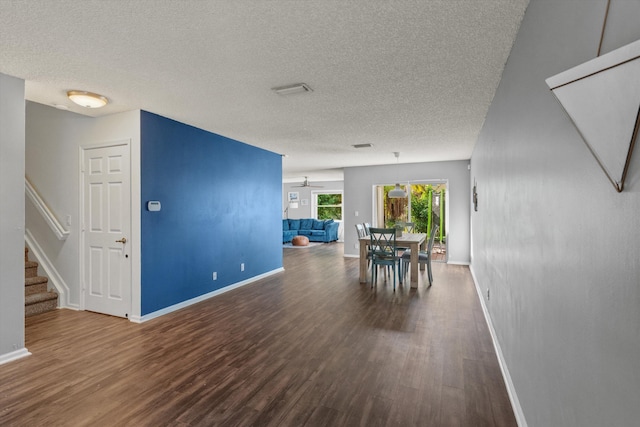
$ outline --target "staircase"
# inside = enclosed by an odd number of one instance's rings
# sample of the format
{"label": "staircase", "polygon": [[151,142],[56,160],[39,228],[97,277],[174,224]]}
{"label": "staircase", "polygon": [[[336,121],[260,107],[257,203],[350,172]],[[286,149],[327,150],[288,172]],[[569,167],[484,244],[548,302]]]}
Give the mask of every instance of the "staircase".
{"label": "staircase", "polygon": [[25,247],[25,315],[26,317],[57,309],[58,303],[58,294],[54,291],[48,291],[48,278],[37,275],[38,263],[33,261],[29,261],[28,256],[28,249]]}

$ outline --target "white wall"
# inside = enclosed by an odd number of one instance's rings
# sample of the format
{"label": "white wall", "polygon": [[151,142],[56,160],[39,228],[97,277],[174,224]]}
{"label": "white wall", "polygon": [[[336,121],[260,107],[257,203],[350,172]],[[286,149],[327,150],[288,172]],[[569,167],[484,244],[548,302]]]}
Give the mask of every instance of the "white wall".
{"label": "white wall", "polygon": [[[67,215],[71,218],[70,234],[66,241],[61,241],[56,238],[30,203],[26,202],[26,222],[27,226],[69,288],[69,306],[76,308],[81,307],[80,279],[80,253],[79,158],[81,145],[123,140],[131,140],[132,186],[132,219],[131,254],[132,260],[140,260],[140,190],[139,177],[140,117],[139,110],[97,118],[88,117],[27,101],[26,116],[26,175],[57,217],[63,222]],[[140,315],[140,262],[132,261],[133,275],[132,316]]]}
{"label": "white wall", "polygon": [[[359,253],[355,224],[366,222],[373,223],[373,186],[398,182],[415,181],[429,181],[446,180],[448,185],[448,198],[449,214],[448,221],[449,233],[447,237],[449,263],[469,264],[469,232],[470,186],[469,176],[468,161],[450,161],[445,162],[411,163],[407,164],[345,168],[344,173],[345,199],[344,244],[344,255],[358,255]],[[357,210],[359,216],[354,216]]]}
{"label": "white wall", "polygon": [[[640,152],[634,153],[624,192],[619,195],[611,185],[545,83],[546,78],[596,57],[607,0],[531,0],[472,157],[472,177],[478,181],[479,212],[472,212],[472,267],[528,426],[636,426],[640,418],[640,221]],[[612,0],[603,47],[604,53],[640,38],[640,1]],[[492,297],[486,301],[486,289]]]}
{"label": "white wall", "polygon": [[28,354],[25,348],[24,331],[24,171],[24,125],[25,121],[24,108],[24,80],[0,74],[0,225],[0,364]]}

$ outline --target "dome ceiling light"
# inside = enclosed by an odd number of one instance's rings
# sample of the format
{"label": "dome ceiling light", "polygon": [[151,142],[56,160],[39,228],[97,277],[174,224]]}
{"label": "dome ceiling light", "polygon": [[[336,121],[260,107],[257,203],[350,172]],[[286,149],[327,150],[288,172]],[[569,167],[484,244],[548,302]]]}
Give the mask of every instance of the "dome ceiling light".
{"label": "dome ceiling light", "polygon": [[97,94],[85,91],[71,90],[67,92],[68,98],[75,103],[83,107],[90,108],[100,108],[108,104],[109,100],[104,96]]}

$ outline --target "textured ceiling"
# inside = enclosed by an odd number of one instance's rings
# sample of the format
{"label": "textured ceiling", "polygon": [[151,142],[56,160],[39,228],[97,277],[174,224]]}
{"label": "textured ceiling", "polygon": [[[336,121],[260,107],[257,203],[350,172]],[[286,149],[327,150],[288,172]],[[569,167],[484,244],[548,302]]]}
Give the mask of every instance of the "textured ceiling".
{"label": "textured ceiling", "polygon": [[[0,0],[0,72],[26,80],[26,99],[48,105],[61,104],[78,113],[97,116],[135,109],[142,109],[287,156],[283,160],[284,181],[341,179],[343,167],[397,163],[392,152],[400,152],[399,163],[469,159],[529,0],[349,1],[259,0],[143,0],[129,1],[107,0]],[[86,90],[106,95],[112,102],[101,110],[87,110],[74,106],[64,95],[68,89]],[[306,82],[314,92],[287,96],[276,95],[270,88],[299,82]],[[356,150],[352,144],[372,143],[374,147]]]}

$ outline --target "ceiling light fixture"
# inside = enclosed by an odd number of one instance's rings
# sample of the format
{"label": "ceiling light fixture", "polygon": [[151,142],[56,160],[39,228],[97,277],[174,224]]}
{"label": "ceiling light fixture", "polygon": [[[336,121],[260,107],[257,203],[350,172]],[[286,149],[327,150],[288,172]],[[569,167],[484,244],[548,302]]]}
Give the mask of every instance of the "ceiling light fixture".
{"label": "ceiling light fixture", "polygon": [[273,91],[280,95],[290,95],[299,93],[312,92],[313,90],[305,83],[298,83],[289,85],[276,87],[272,88]]}
{"label": "ceiling light fixture", "polygon": [[[401,188],[399,183],[396,183],[394,189],[388,192],[388,197],[391,198],[405,198],[407,197],[407,193]],[[394,152],[394,154],[396,158],[398,164],[400,152]]]}
{"label": "ceiling light fixture", "polygon": [[388,197],[391,198],[406,198],[407,196],[405,191],[401,188],[399,183],[396,183],[394,189],[388,192]]}
{"label": "ceiling light fixture", "polygon": [[109,100],[105,97],[101,95],[85,91],[71,90],[67,92],[68,98],[75,103],[83,107],[90,108],[100,108],[108,104]]}

